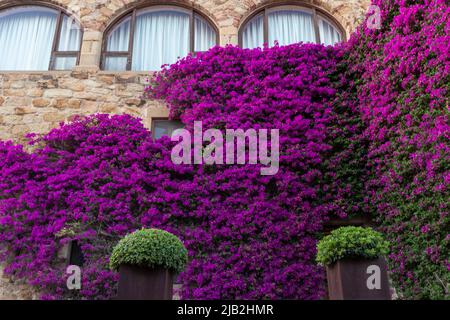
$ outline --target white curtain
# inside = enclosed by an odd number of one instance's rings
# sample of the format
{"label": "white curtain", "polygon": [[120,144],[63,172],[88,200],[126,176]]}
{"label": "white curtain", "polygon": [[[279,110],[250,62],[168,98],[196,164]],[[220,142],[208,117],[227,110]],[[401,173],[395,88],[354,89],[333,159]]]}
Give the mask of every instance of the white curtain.
{"label": "white curtain", "polygon": [[163,64],[170,64],[176,62],[178,58],[186,56],[190,51],[189,47],[190,43],[189,16],[188,14],[174,11],[159,11],[145,13],[137,17],[134,36],[134,40],[132,70],[141,71],[152,71],[159,70]]}
{"label": "white curtain", "polygon": [[130,18],[128,18],[115,28],[109,35],[107,39],[107,51],[128,51],[130,32]]}
{"label": "white curtain", "polygon": [[264,42],[264,37],[263,16],[259,15],[251,20],[244,28],[242,36],[242,42],[243,48],[247,48],[251,49],[263,46]]}
{"label": "white curtain", "polygon": [[269,45],[272,46],[276,40],[281,45],[287,45],[300,42],[310,42],[314,43],[316,42],[312,15],[308,13],[300,11],[279,11],[268,14],[268,37]]}
{"label": "white curtain", "polygon": [[341,36],[337,29],[335,28],[330,24],[322,19],[320,19],[319,22],[319,28],[321,43],[325,45],[333,45],[341,41]]}
{"label": "white curtain", "polygon": [[61,30],[59,42],[58,51],[79,51],[81,42],[81,31],[80,27],[77,22],[73,19],[68,17],[69,16],[64,15],[61,27]]}
{"label": "white curtain", "polygon": [[57,14],[54,10],[40,7],[21,7],[5,11],[0,16],[0,70],[21,70],[25,71],[40,70],[48,70],[51,56],[52,46],[56,28]]}
{"label": "white curtain", "polygon": [[56,57],[53,67],[56,70],[70,70],[76,65],[77,57]]}
{"label": "white curtain", "polygon": [[111,71],[122,71],[126,70],[127,62],[127,58],[130,35],[131,23],[131,19],[127,18],[114,29],[109,33],[107,40],[107,51],[120,52],[125,52],[125,57],[106,57],[104,63],[104,69]]}
{"label": "white curtain", "polygon": [[105,60],[104,65],[104,69],[110,71],[124,71],[126,70],[128,58],[126,57],[106,57]]}
{"label": "white curtain", "polygon": [[216,32],[205,20],[198,16],[195,16],[195,47],[194,51],[198,52],[201,51],[207,51],[212,47],[216,45]]}
{"label": "white curtain", "polygon": [[[68,17],[64,15],[63,20],[61,26],[61,30],[59,42],[58,47],[58,51],[79,51],[81,43],[81,28],[75,20]],[[77,57],[56,57],[55,62],[53,68],[56,70],[69,70],[76,66]]]}

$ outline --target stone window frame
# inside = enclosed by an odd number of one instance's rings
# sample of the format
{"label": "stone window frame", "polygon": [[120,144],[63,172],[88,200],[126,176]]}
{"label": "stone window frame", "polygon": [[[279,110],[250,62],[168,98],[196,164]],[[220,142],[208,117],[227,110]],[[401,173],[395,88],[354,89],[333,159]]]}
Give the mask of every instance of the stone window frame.
{"label": "stone window frame", "polygon": [[266,4],[254,10],[245,18],[243,20],[239,27],[238,36],[238,43],[239,47],[243,48],[243,33],[246,26],[249,23],[256,17],[262,14],[263,16],[263,21],[264,43],[268,44],[269,31],[268,14],[278,10],[278,8],[286,8],[291,10],[305,11],[311,13],[312,11],[313,19],[313,24],[315,35],[316,43],[320,45],[319,18],[323,19],[334,27],[340,32],[342,37],[341,42],[345,42],[347,39],[347,35],[344,28],[334,16],[318,6],[309,2],[299,1],[288,1],[284,2],[277,2]]}
{"label": "stone window frame", "polygon": [[[31,6],[41,7],[45,7],[57,11],[57,17],[55,33],[52,40],[52,50],[48,70],[46,71],[71,71],[69,70],[58,70],[54,69],[56,60],[56,58],[61,57],[76,57],[76,61],[75,66],[78,66],[80,62],[81,50],[82,45],[83,41],[84,32],[84,28],[81,22],[75,15],[71,13],[63,7],[56,4],[44,1],[37,1],[25,0],[23,1],[15,0],[13,1],[9,1],[0,5],[0,12],[10,9]],[[61,30],[64,16],[75,19],[73,20],[77,22],[81,32],[80,39],[80,43],[79,50],[75,51],[62,51],[58,50],[61,33]],[[1,73],[8,70],[0,70]]]}
{"label": "stone window frame", "polygon": [[[220,34],[219,29],[213,21],[205,14],[197,10],[190,6],[179,3],[173,3],[168,0],[167,5],[165,2],[159,3],[144,3],[136,5],[122,13],[111,22],[105,30],[103,35],[100,66],[100,70],[109,71],[105,69],[105,62],[107,57],[127,57],[127,62],[125,71],[131,71],[132,66],[133,46],[134,33],[135,29],[137,12],[141,10],[149,9],[153,8],[158,9],[168,9],[189,14],[190,36],[189,40],[190,42],[190,48],[189,52],[195,54],[194,48],[195,46],[195,21],[194,17],[198,16],[207,22],[213,29],[216,35],[216,45],[219,45],[220,41]],[[113,52],[107,50],[108,36],[113,30],[128,18],[131,18],[130,23],[130,35],[128,47],[128,51],[123,51]]]}

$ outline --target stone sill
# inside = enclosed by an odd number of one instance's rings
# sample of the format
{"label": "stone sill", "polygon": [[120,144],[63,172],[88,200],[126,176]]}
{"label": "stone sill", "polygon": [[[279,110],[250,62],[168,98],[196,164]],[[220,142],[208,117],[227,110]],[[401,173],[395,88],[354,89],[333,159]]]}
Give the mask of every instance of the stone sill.
{"label": "stone sill", "polygon": [[112,71],[100,70],[96,71],[91,69],[87,70],[79,69],[75,69],[71,70],[67,70],[59,71],[55,70],[39,71],[0,71],[0,75],[69,75],[74,72],[87,71],[85,72],[95,73],[101,75],[113,75],[111,76],[120,75],[118,76],[125,75],[146,76],[150,76],[156,73],[155,71],[147,72],[139,71]]}
{"label": "stone sill", "polygon": [[71,70],[67,70],[61,71],[54,70],[48,71],[49,70],[45,71],[0,71],[0,75],[24,75],[22,74],[31,75],[64,75],[72,73],[72,71]]}
{"label": "stone sill", "polygon": [[99,70],[97,73],[97,74],[102,75],[127,75],[146,76],[150,76],[156,73],[155,71],[148,72],[138,71],[115,71]]}

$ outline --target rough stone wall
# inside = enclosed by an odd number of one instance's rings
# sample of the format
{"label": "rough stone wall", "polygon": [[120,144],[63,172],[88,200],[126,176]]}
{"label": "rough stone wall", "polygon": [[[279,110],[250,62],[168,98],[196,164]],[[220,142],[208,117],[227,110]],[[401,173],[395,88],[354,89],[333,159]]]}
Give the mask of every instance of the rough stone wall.
{"label": "rough stone wall", "polygon": [[[128,113],[142,117],[146,126],[150,126],[152,117],[166,117],[168,113],[163,104],[157,101],[142,101],[140,97],[143,91],[146,76],[142,73],[121,72],[115,73],[99,71],[103,33],[107,27],[119,16],[133,6],[144,3],[153,4],[183,4],[192,7],[208,16],[217,26],[220,36],[220,44],[238,44],[238,28],[251,13],[269,3],[286,3],[286,1],[270,0],[198,0],[192,1],[184,0],[150,1],[138,0],[55,0],[51,1],[39,1],[58,4],[79,18],[84,29],[79,65],[73,71],[61,72],[0,72],[0,139],[12,139],[21,143],[28,132],[43,133],[56,126],[60,122],[70,120],[74,115],[100,112],[107,113]],[[370,0],[308,0],[297,2],[312,4],[334,16],[346,30],[348,36],[354,30],[369,5]],[[0,0],[0,9],[11,2],[10,0]]]}
{"label": "rough stone wall", "polygon": [[35,300],[39,298],[39,295],[36,289],[32,288],[24,283],[23,281],[15,280],[14,278],[4,274],[3,272],[3,268],[0,264],[0,300]]}
{"label": "rough stone wall", "polygon": [[129,72],[114,73],[90,71],[83,71],[74,71],[35,73],[0,73],[0,139],[6,140],[11,139],[18,141],[23,141],[26,134],[31,132],[38,133],[45,133],[60,123],[71,119],[76,115],[86,115],[96,113],[127,113],[142,118],[145,125],[150,127],[152,117],[168,117],[168,109],[160,101],[145,101],[140,98],[148,75]]}
{"label": "rough stone wall", "polygon": [[[47,2],[57,4],[79,18],[84,29],[79,65],[70,71],[24,72],[0,72],[0,139],[24,142],[24,136],[28,133],[44,133],[57,126],[60,122],[67,121],[76,115],[85,115],[99,112],[104,113],[128,113],[142,118],[145,125],[150,128],[152,118],[168,116],[168,110],[161,101],[145,101],[140,99],[146,82],[146,73],[122,72],[113,73],[99,70],[103,32],[114,20],[127,10],[138,4],[183,4],[193,8],[209,17],[219,30],[221,45],[230,44],[238,45],[238,31],[240,26],[251,13],[270,3],[284,3],[288,1],[269,0],[154,0],[44,0],[42,1],[23,1],[29,3]],[[345,28],[347,39],[361,20],[371,0],[305,0],[287,2],[300,4],[308,3],[329,13]],[[32,299],[37,297],[36,292],[4,275],[0,265],[0,299]],[[0,0],[0,10],[13,0]]]}

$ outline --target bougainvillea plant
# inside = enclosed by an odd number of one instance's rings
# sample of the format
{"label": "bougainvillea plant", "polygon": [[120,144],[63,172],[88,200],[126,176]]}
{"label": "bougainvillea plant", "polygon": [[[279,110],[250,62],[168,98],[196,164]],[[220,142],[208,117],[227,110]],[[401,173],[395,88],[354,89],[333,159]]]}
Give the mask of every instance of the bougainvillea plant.
{"label": "bougainvillea plant", "polygon": [[350,101],[358,104],[366,128],[363,133],[365,141],[369,141],[366,189],[367,201],[381,226],[380,230],[385,234],[392,245],[389,261],[391,274],[398,293],[403,297],[417,299],[450,298],[450,111],[449,106],[450,84],[450,8],[446,0],[375,0],[374,4],[379,6],[382,22],[381,29],[369,29],[364,22],[347,45],[345,63],[348,67],[346,79],[356,78],[351,91],[357,92]]}
{"label": "bougainvillea plant", "polygon": [[[202,120],[204,128],[280,128],[280,170],[275,176],[261,176],[258,165],[209,166],[205,165],[174,165],[169,157],[173,144],[167,137],[154,141],[138,119],[127,116],[94,115],[63,125],[44,136],[32,138],[33,152],[29,153],[10,143],[0,143],[0,256],[9,262],[6,271],[38,287],[46,298],[108,299],[115,294],[117,274],[107,268],[112,247],[126,234],[142,227],[163,229],[177,235],[188,248],[190,260],[180,279],[183,283],[181,297],[197,299],[318,299],[324,296],[324,271],[315,262],[317,239],[328,217],[373,213],[393,247],[388,257],[394,281],[403,298],[439,298],[448,294],[449,257],[449,121],[448,107],[449,77],[449,10],[444,0],[424,1],[382,0],[374,2],[381,7],[382,29],[368,29],[364,23],[348,43],[335,47],[305,44],[249,50],[228,46],[185,58],[156,75],[146,92],[149,97],[165,99],[174,119],[179,119],[191,130],[194,120]],[[81,291],[67,291],[65,265],[57,256],[61,246],[75,239],[84,252]]]}
{"label": "bougainvillea plant", "polygon": [[[24,170],[26,186],[14,192],[4,188],[1,207],[2,243],[8,246],[6,253],[19,252],[6,270],[23,276],[49,293],[48,298],[71,296],[75,294],[65,289],[65,267],[55,259],[59,246],[70,240],[77,240],[84,252],[83,281],[79,298],[106,298],[114,293],[115,274],[106,269],[112,244],[125,234],[144,226],[166,230],[178,235],[189,250],[190,263],[181,276],[183,283],[182,297],[198,299],[223,298],[263,299],[274,298],[319,299],[324,293],[324,273],[315,262],[317,233],[322,231],[323,222],[333,213],[346,214],[334,201],[334,191],[325,183],[329,170],[323,161],[332,149],[327,128],[336,122],[332,102],[336,94],[332,77],[339,54],[334,48],[315,45],[294,45],[263,50],[243,50],[235,47],[217,48],[196,57],[188,57],[167,71],[166,76],[186,85],[173,95],[199,97],[198,92],[181,92],[195,84],[195,90],[202,90],[201,102],[184,112],[182,118],[189,129],[189,114],[204,122],[203,127],[234,128],[264,127],[280,129],[281,143],[280,171],[274,176],[261,176],[259,165],[207,166],[174,165],[170,159],[171,142],[167,138],[155,141],[139,121],[128,116],[114,116],[98,115],[82,119],[53,130],[49,134],[34,139],[35,151],[27,156],[30,169]],[[172,104],[169,91],[178,86],[157,79],[153,94],[160,96],[167,93],[167,101]],[[223,104],[221,113],[208,108],[208,101],[215,97],[225,98],[213,105]],[[186,69],[197,69],[190,80],[179,73]],[[13,147],[8,145],[3,152],[15,154]]]}
{"label": "bougainvillea plant", "polygon": [[[1,228],[0,237],[3,259],[12,258],[5,271],[26,279],[44,293],[43,298],[71,298],[106,299],[115,294],[117,274],[107,268],[112,247],[126,234],[148,224],[153,215],[157,214],[159,206],[170,206],[177,196],[173,191],[177,176],[189,180],[189,168],[174,166],[170,160],[169,144],[164,145],[165,140],[153,141],[149,131],[144,128],[140,121],[129,116],[97,115],[78,120],[54,130],[42,137],[33,138],[34,152],[29,154],[9,143],[1,144],[0,215]],[[68,291],[65,283],[67,278],[65,261],[58,259],[58,251],[71,240],[76,240],[81,247],[85,261],[82,270],[81,291]]]}
{"label": "bougainvillea plant", "polygon": [[187,58],[156,76],[147,93],[153,98],[164,98],[169,105],[172,117],[180,117],[190,130],[194,121],[203,121],[203,127],[224,129],[273,128],[280,129],[280,171],[274,176],[261,176],[256,165],[214,166],[203,166],[198,181],[203,198],[192,212],[191,223],[200,226],[201,234],[186,241],[188,248],[196,248],[190,255],[196,257],[184,274],[184,296],[199,298],[282,298],[315,299],[323,295],[324,273],[314,262],[317,233],[322,231],[324,221],[333,214],[347,215],[339,204],[344,202],[335,187],[327,182],[332,173],[337,171],[337,162],[326,162],[333,150],[330,128],[337,123],[333,102],[337,93],[333,77],[340,54],[335,48],[309,44],[278,47],[262,50],[245,50],[235,47],[215,48],[206,53]]}

